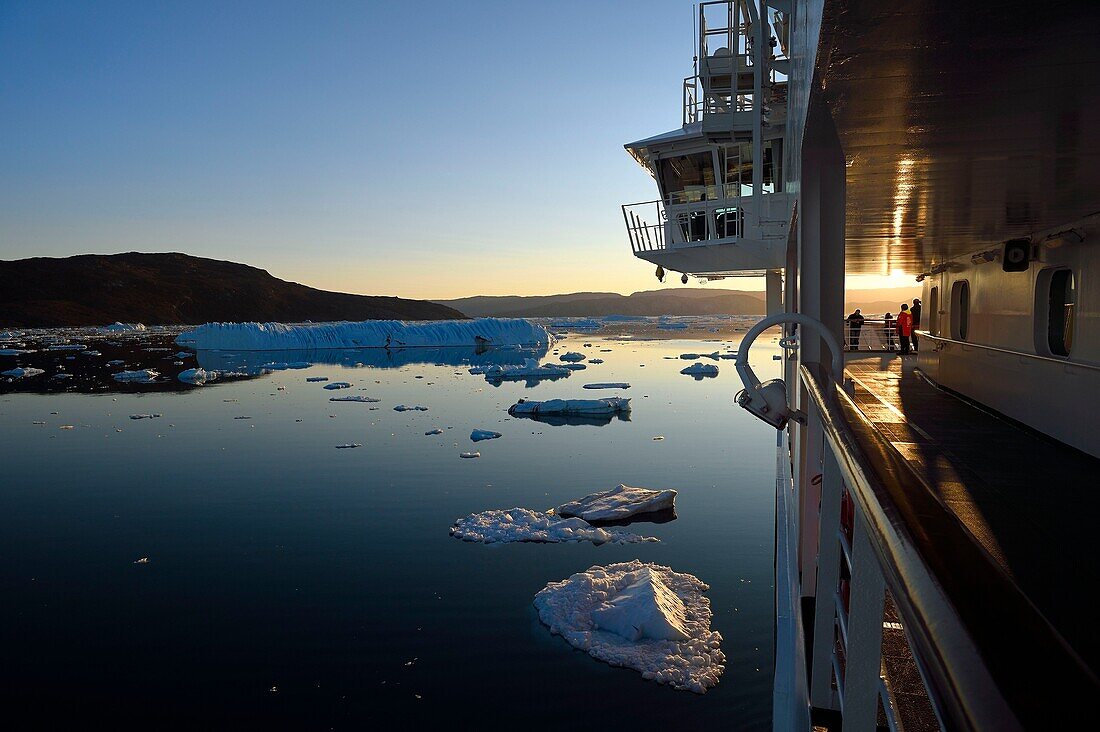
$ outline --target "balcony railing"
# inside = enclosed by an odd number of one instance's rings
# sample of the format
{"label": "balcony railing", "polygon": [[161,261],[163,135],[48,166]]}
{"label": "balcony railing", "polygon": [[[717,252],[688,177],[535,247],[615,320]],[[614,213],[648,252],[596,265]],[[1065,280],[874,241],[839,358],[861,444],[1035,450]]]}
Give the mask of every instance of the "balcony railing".
{"label": "balcony railing", "polygon": [[664,206],[661,200],[640,203],[622,205],[624,219],[634,254],[645,252],[663,250],[667,248],[665,241],[665,224],[667,220]]}

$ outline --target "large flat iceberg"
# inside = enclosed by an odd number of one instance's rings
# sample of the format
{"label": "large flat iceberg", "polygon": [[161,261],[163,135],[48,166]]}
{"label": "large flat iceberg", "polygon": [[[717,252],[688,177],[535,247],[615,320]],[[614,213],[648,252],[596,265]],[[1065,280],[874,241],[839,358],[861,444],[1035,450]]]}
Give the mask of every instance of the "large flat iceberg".
{"label": "large flat iceberg", "polygon": [[724,670],[725,656],[720,647],[722,635],[710,629],[712,614],[709,601],[703,594],[709,587],[694,576],[675,572],[668,567],[635,561],[594,567],[559,582],[551,582],[535,596],[534,603],[541,621],[573,646],[606,663],[639,671],[644,678],[702,694],[717,684]]}
{"label": "large flat iceberg", "polygon": [[176,340],[176,344],[202,350],[274,350],[299,349],[433,347],[444,346],[507,346],[548,344],[552,337],[543,326],[524,319],[480,318],[469,320],[410,322],[389,320],[308,324],[257,323],[208,323],[180,334]]}
{"label": "large flat iceberg", "polygon": [[569,369],[555,364],[547,364],[539,365],[538,360],[528,358],[523,365],[494,365],[486,368],[483,372],[486,380],[491,382],[506,380],[532,380],[567,377],[573,372]]}
{"label": "large flat iceberg", "polygon": [[507,410],[511,416],[606,416],[630,412],[630,398],[612,397],[601,399],[554,399],[542,401],[537,401],[522,399]]}
{"label": "large flat iceberg", "polygon": [[645,537],[618,529],[598,528],[579,518],[565,518],[552,514],[519,507],[505,510],[490,510],[470,515],[455,522],[450,531],[452,536],[469,542],[494,543],[528,542],[547,543],[559,543],[588,541],[595,544],[649,542],[659,541],[654,537]]}
{"label": "large flat iceberg", "polygon": [[673,490],[653,490],[628,486],[620,484],[612,490],[594,493],[564,504],[556,508],[556,513],[564,517],[579,517],[588,522],[607,521],[620,521],[636,515],[674,509],[674,505],[677,492]]}

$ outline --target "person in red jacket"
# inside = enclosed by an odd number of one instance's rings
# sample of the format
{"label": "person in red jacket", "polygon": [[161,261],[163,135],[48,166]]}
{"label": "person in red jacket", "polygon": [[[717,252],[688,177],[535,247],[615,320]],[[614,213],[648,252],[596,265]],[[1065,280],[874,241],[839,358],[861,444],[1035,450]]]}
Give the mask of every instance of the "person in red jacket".
{"label": "person in red jacket", "polygon": [[913,333],[913,317],[907,304],[902,304],[901,309],[896,320],[896,325],[900,343],[900,354],[905,355],[910,354],[910,340]]}

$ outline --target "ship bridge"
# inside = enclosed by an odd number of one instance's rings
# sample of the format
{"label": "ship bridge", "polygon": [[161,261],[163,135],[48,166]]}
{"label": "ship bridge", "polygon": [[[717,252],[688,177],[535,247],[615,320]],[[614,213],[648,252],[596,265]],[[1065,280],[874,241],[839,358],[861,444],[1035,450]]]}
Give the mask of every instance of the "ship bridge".
{"label": "ship bridge", "polygon": [[682,127],[625,145],[628,152],[656,181],[659,198],[621,207],[633,254],[666,270],[710,278],[760,274],[783,267],[793,199],[784,187],[783,162],[787,99],[789,13],[754,1],[705,2],[699,5],[696,72],[683,80]]}

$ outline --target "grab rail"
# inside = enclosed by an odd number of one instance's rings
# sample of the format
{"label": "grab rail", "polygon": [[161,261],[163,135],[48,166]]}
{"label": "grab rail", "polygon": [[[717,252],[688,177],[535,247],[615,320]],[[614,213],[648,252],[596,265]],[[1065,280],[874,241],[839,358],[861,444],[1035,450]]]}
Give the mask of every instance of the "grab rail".
{"label": "grab rail", "polygon": [[989,345],[964,341],[933,335],[923,330],[916,330],[917,335],[921,338],[926,338],[935,343],[951,344],[993,352],[1004,355],[1035,360],[1092,371],[1100,372],[1100,366],[1091,364],[1068,360],[1068,359],[1028,353]]}
{"label": "grab rail", "polygon": [[[910,470],[899,453],[880,435],[843,389],[827,381],[820,369],[802,365],[799,374],[821,423],[826,445],[835,458],[843,484],[849,492],[900,615],[930,699],[942,724],[948,729],[974,729],[1071,728],[1078,721],[1090,717],[1100,682],[1001,568],[970,535],[963,525]],[[813,658],[814,666],[827,659]],[[822,536],[833,527],[822,527]]]}

